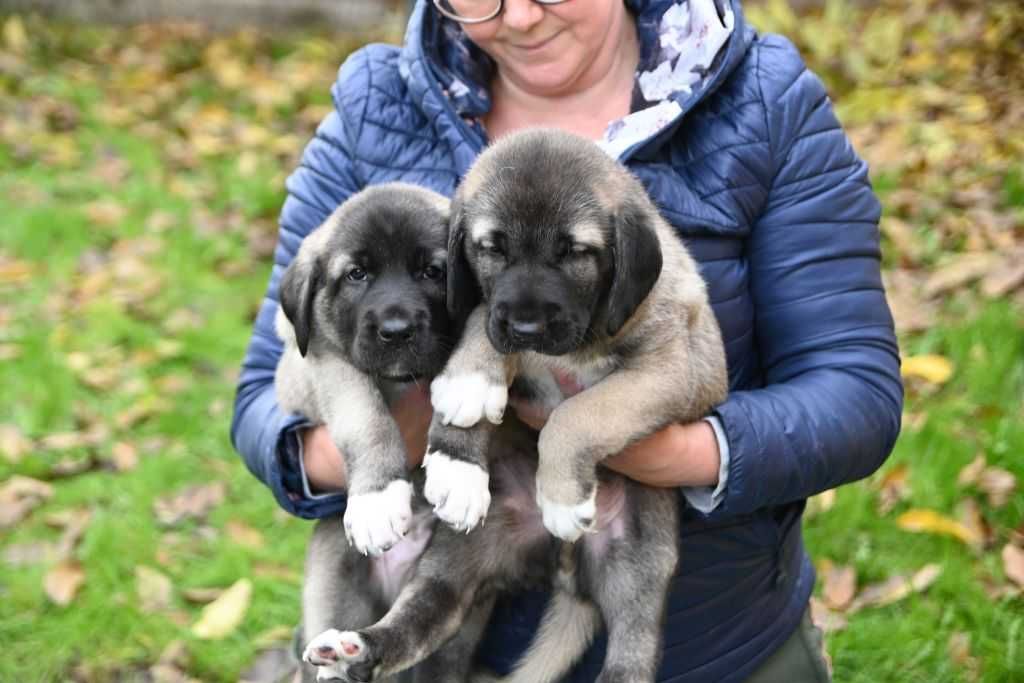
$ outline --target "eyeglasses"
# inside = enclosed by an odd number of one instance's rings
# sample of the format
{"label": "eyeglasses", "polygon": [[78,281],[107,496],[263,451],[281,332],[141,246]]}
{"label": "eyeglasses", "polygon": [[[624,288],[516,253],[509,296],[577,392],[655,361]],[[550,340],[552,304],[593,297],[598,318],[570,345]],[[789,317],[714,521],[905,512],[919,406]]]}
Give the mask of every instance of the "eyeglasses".
{"label": "eyeglasses", "polygon": [[[504,0],[433,0],[433,4],[442,15],[455,21],[465,24],[474,24],[488,21],[498,16],[503,9]],[[568,0],[534,0],[532,1],[542,5],[558,5]]]}

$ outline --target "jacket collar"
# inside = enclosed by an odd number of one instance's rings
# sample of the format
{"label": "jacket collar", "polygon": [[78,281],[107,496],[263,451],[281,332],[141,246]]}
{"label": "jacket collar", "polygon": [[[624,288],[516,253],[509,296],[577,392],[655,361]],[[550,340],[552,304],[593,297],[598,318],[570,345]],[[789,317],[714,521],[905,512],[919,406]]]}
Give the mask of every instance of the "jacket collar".
{"label": "jacket collar", "polygon": [[[623,160],[669,136],[684,115],[716,89],[742,60],[753,40],[755,31],[744,22],[740,0],[625,0],[636,19],[641,52],[640,65],[634,88],[632,114],[612,124],[601,143],[610,154]],[[431,119],[440,114],[457,119],[442,127],[479,152],[487,140],[479,118],[491,108],[487,87],[494,70],[493,62],[466,38],[457,24],[438,15],[430,0],[418,0],[408,25],[400,61],[400,70],[411,93]]]}

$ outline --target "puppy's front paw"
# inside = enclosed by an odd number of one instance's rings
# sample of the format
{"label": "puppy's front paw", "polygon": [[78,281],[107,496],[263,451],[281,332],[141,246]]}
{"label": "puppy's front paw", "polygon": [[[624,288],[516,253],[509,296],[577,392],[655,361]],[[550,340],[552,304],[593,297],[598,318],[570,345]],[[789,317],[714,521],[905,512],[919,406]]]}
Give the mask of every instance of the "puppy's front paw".
{"label": "puppy's front paw", "polygon": [[489,488],[489,474],[478,465],[454,459],[440,451],[427,452],[423,465],[426,469],[426,481],[424,487],[424,496],[434,507],[435,514],[442,520],[456,530],[468,532],[474,528],[485,518],[491,499]]}
{"label": "puppy's front paw", "polygon": [[492,424],[501,424],[508,398],[508,387],[503,383],[493,383],[482,372],[463,375],[451,376],[440,375],[431,382],[431,399],[434,410],[440,415],[443,424],[466,428],[474,426],[485,416]]}
{"label": "puppy's front paw", "polygon": [[594,527],[596,516],[596,485],[589,497],[582,501],[574,503],[560,503],[550,499],[538,487],[537,498],[538,505],[542,513],[543,523],[551,534],[565,541],[574,542],[580,538],[582,534],[591,531]]}
{"label": "puppy's front paw", "polygon": [[408,531],[412,517],[411,506],[412,488],[409,482],[404,480],[396,480],[389,483],[384,489],[374,492],[350,495],[344,517],[344,526],[347,540],[361,553],[378,556],[396,544]]}
{"label": "puppy's front paw", "polygon": [[329,680],[340,679],[347,682],[367,683],[374,680],[376,673],[375,662],[370,649],[365,641],[358,633],[350,631],[342,632],[335,629],[329,629],[314,638],[306,647],[303,656],[305,662],[318,667],[317,680]]}

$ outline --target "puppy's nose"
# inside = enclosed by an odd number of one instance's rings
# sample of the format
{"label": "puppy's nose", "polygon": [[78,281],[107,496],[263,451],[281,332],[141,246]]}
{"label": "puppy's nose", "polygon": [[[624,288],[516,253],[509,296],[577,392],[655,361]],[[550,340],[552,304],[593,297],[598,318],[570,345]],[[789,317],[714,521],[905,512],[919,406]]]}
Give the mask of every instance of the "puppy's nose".
{"label": "puppy's nose", "polygon": [[413,323],[409,318],[402,316],[392,316],[382,320],[379,325],[377,330],[377,334],[380,340],[386,343],[393,344],[408,342],[414,337],[416,329]]}

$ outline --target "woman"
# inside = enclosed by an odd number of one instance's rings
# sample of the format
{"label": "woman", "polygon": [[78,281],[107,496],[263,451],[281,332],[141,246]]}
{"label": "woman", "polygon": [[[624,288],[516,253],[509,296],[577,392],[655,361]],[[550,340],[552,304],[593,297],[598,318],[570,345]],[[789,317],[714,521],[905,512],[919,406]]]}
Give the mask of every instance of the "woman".
{"label": "woman", "polygon": [[[897,346],[879,275],[878,208],[864,164],[848,145],[820,81],[807,70],[792,45],[778,36],[758,36],[742,17],[739,0],[419,0],[402,47],[368,46],[349,57],[333,90],[336,110],[324,121],[289,181],[275,266],[243,367],[231,435],[235,446],[288,512],[313,519],[344,512],[342,460],[323,430],[277,410],[272,375],[281,348],[272,329],[279,277],[303,238],[343,199],[368,184],[401,179],[449,194],[487,141],[524,126],[556,126],[591,137],[635,173],[701,265],[726,345],[730,371],[731,397],[702,422],[668,427],[613,459],[611,466],[634,479],[656,486],[680,487],[683,522],[680,570],[670,598],[660,679],[665,681],[828,680],[819,637],[806,614],[815,574],[801,541],[800,517],[807,496],[871,474],[888,455],[899,431],[902,399]],[[498,673],[509,670],[534,632],[546,595],[512,595],[499,604],[477,658]],[[430,411],[428,396],[411,392],[393,407],[414,464],[422,457]],[[592,681],[601,663],[602,644],[598,643],[573,674],[572,681]]]}

